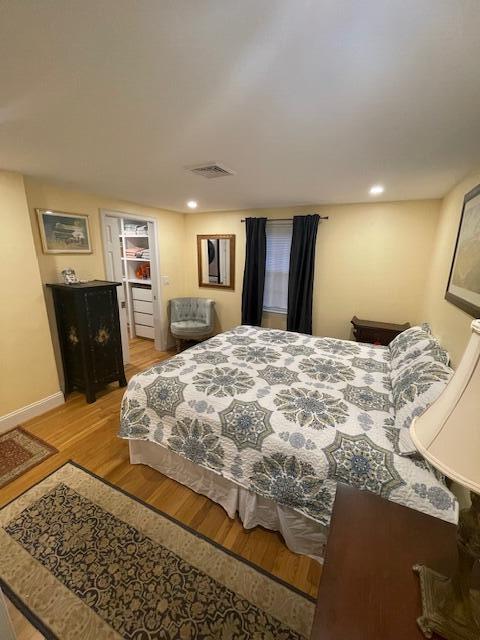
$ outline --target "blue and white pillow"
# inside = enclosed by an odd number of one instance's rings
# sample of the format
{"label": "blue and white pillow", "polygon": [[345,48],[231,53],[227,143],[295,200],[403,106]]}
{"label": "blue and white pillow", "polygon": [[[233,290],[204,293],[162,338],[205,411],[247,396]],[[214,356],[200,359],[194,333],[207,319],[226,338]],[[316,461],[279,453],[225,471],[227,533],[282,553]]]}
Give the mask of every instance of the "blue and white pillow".
{"label": "blue and white pillow", "polygon": [[439,396],[445,388],[453,373],[452,369],[435,357],[432,353],[427,351],[424,355],[418,356],[410,363],[401,368],[392,379],[392,391],[395,414],[395,426],[404,429],[408,429],[413,419],[423,413]]}
{"label": "blue and white pillow", "polygon": [[427,355],[428,355],[434,360],[445,365],[449,365],[449,356],[436,339],[431,333],[428,325],[414,326],[398,335],[389,345],[391,360],[392,379],[397,378],[405,367],[409,367],[413,363]]}

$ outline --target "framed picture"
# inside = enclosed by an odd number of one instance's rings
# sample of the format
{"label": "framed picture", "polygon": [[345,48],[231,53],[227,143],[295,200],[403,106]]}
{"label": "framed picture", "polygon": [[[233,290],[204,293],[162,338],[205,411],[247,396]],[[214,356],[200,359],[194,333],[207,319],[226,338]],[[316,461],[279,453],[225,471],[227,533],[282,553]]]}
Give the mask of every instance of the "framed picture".
{"label": "framed picture", "polygon": [[446,294],[446,299],[475,318],[480,318],[480,184],[465,195],[461,219],[452,264]]}
{"label": "framed picture", "polygon": [[79,254],[92,253],[88,219],[88,215],[78,214],[73,214],[42,209],[36,209],[39,224],[41,240],[44,253],[51,254]]}

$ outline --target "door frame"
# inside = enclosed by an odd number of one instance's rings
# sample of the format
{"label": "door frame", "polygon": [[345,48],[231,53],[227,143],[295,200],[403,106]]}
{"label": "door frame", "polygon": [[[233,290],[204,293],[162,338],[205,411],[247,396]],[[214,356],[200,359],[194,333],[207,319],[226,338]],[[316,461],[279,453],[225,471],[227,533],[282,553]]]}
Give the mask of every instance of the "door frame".
{"label": "door frame", "polygon": [[[122,224],[122,220],[116,217],[107,215],[102,218],[102,223],[104,254],[105,270],[106,276],[109,280],[122,283],[121,287],[118,287],[117,294],[117,299],[119,311],[120,328],[123,357],[124,366],[130,363],[128,322],[124,321],[127,315],[127,297],[128,289],[124,287],[123,278],[125,267],[121,259],[119,265],[114,264],[114,259],[112,255],[112,243],[120,256],[121,252],[119,234]],[[120,274],[116,273],[120,270]]]}
{"label": "door frame", "polygon": [[113,209],[100,208],[102,243],[102,250],[105,273],[107,268],[106,243],[104,221],[107,216],[122,219],[131,219],[151,223],[153,228],[152,237],[149,236],[150,260],[151,282],[155,336],[154,341],[155,349],[159,351],[165,351],[167,348],[167,334],[163,309],[162,282],[160,272],[160,255],[158,243],[159,231],[159,224],[156,218]]}

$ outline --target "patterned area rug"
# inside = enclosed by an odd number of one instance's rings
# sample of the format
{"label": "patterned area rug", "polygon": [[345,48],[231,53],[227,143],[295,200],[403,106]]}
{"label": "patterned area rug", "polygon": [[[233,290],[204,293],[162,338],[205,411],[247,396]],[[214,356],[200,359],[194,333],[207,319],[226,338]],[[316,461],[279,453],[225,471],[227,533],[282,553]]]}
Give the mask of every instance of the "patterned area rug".
{"label": "patterned area rug", "polygon": [[206,639],[231,640],[299,640],[309,637],[314,613],[314,604],[311,598],[249,564],[166,515],[126,494],[73,463],[68,463],[0,510],[0,583],[9,597],[47,638],[94,640],[121,638],[135,640]]}
{"label": "patterned area rug", "polygon": [[42,440],[29,433],[20,427],[17,427],[12,430],[4,434],[0,435],[0,488],[21,475],[47,458],[57,452],[57,450]]}

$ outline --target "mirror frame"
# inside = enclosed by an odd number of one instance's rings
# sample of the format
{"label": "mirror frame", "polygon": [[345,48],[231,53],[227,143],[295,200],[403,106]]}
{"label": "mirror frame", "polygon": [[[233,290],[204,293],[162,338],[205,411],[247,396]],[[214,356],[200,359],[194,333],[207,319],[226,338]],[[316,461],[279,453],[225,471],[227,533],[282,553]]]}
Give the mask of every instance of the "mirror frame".
{"label": "mirror frame", "polygon": [[[229,290],[234,290],[235,286],[235,234],[206,234],[202,235],[197,235],[197,251],[198,273],[198,283],[199,287]],[[230,241],[230,284],[226,285],[222,284],[208,283],[202,283],[202,253],[201,244],[202,240],[208,240],[210,239],[225,239]]]}

